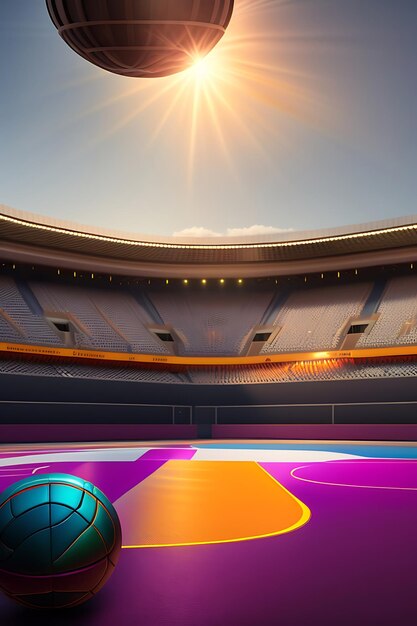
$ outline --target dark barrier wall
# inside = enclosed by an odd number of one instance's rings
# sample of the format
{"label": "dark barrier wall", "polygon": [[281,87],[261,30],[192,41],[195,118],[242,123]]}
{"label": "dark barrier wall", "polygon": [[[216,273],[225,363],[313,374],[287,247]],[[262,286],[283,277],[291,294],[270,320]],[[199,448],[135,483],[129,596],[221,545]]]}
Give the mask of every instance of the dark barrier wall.
{"label": "dark barrier wall", "polygon": [[307,405],[308,406],[290,405],[283,406],[229,407],[222,407],[217,410],[217,424],[251,424],[255,423],[272,424],[332,424],[332,406],[324,406],[320,404],[315,406]]}
{"label": "dark barrier wall", "polygon": [[[411,403],[417,401],[417,380],[412,378],[249,385],[175,385],[24,376],[0,375],[0,424],[24,423],[149,424],[186,424],[191,422],[201,425],[217,423],[222,424],[326,424],[390,423],[417,424],[417,405]],[[286,405],[291,407],[271,407],[266,405]],[[306,407],[301,405],[328,405]],[[381,403],[372,406],[368,403]],[[232,405],[251,405],[246,407]],[[389,403],[404,403],[395,405]]]}

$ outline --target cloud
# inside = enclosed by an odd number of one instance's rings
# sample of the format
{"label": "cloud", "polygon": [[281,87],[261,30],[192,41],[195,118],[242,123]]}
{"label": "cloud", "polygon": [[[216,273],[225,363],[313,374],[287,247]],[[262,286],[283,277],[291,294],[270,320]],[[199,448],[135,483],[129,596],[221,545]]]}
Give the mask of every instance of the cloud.
{"label": "cloud", "polygon": [[174,238],[175,237],[221,237],[223,233],[219,233],[211,230],[204,227],[193,226],[173,233]]}
{"label": "cloud", "polygon": [[294,229],[290,228],[279,228],[271,226],[267,226],[258,224],[247,227],[237,228],[231,228],[227,229],[227,236],[246,236],[263,235],[290,232]]}
{"label": "cloud", "polygon": [[238,228],[228,228],[225,233],[220,233],[204,227],[196,226],[190,227],[173,233],[173,237],[199,237],[203,238],[228,236],[229,237],[240,237],[262,235],[276,234],[290,232],[294,229],[290,228],[279,228],[271,226],[267,226],[258,224],[251,225],[253,226]]}

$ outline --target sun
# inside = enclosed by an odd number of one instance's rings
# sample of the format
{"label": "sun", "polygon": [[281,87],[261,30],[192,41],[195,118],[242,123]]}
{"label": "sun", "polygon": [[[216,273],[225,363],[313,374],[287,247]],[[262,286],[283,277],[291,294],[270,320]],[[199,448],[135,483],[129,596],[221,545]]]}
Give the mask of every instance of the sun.
{"label": "sun", "polygon": [[197,81],[200,82],[206,81],[208,79],[213,76],[214,70],[214,60],[215,56],[209,54],[203,57],[196,57],[195,61],[188,71],[189,75]]}

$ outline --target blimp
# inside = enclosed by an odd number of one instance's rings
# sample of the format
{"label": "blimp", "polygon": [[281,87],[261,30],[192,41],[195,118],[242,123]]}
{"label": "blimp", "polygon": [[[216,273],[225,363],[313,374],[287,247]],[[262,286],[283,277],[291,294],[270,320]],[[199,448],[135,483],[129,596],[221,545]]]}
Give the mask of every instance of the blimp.
{"label": "blimp", "polygon": [[232,17],[234,0],[46,0],[48,12],[59,34],[69,47],[82,57],[96,66],[118,75],[143,78],[164,77],[183,71],[206,56],[223,37]]}

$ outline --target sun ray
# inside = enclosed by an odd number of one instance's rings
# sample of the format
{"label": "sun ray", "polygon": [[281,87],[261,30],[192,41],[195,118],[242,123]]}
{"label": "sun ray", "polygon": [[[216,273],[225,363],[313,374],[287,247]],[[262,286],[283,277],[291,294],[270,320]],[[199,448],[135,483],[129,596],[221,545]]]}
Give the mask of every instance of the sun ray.
{"label": "sun ray", "polygon": [[201,91],[199,87],[197,82],[194,87],[194,91],[193,95],[190,130],[190,136],[188,158],[187,176],[189,187],[192,183],[193,167],[196,148],[196,144],[198,129],[199,101],[200,102]]}
{"label": "sun ray", "polygon": [[208,111],[210,116],[210,119],[219,143],[223,155],[229,168],[229,172],[233,173],[234,177],[237,178],[237,173],[230,149],[228,147],[224,131],[221,124],[217,111],[216,104],[210,94],[206,90],[204,94]]}
{"label": "sun ray", "polygon": [[162,117],[160,118],[159,122],[152,132],[148,145],[150,147],[151,144],[156,141],[159,136],[171,117],[172,117],[179,103],[183,99],[184,94],[188,87],[187,83],[183,82],[175,91],[174,96]]}

